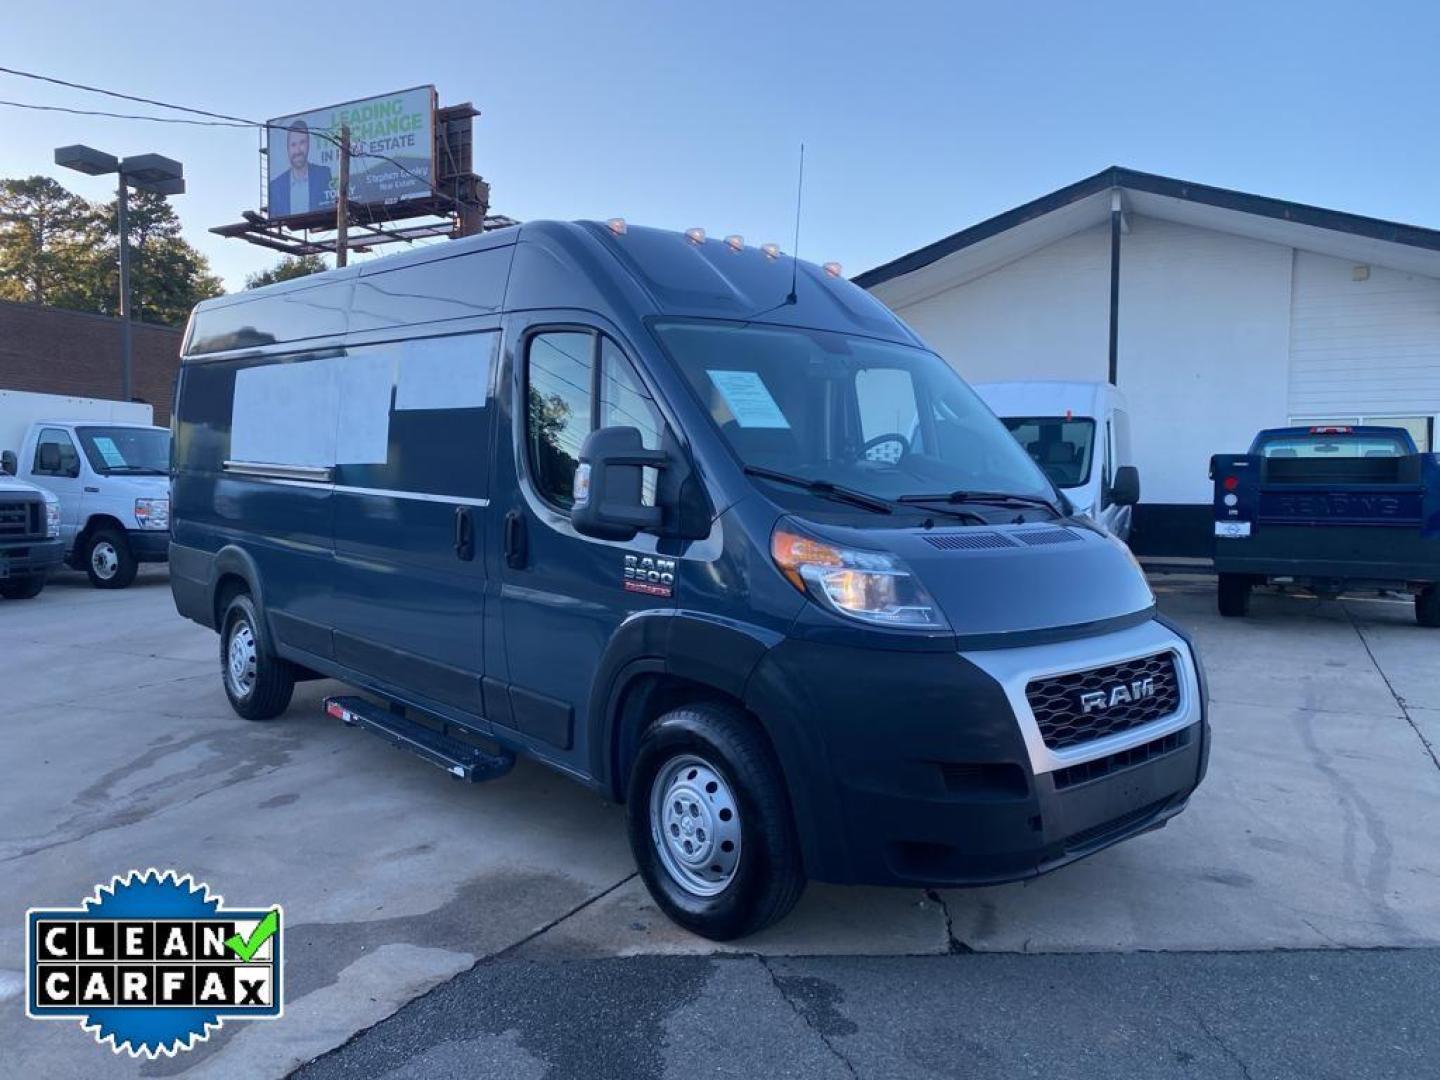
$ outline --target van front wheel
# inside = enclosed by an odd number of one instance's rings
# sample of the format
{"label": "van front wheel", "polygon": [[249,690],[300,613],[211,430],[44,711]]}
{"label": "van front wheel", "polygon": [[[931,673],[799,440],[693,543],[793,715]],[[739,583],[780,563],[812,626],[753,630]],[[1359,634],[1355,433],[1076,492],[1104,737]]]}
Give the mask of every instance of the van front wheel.
{"label": "van front wheel", "polygon": [[123,589],[131,585],[137,575],[138,564],[131,551],[125,534],[113,529],[100,529],[91,534],[86,542],[83,556],[85,568],[93,586],[102,589]]}
{"label": "van front wheel", "polygon": [[675,923],[712,940],[728,940],[749,935],[782,918],[796,904],[806,882],[784,783],[770,749],[753,722],[740,711],[724,705],[707,703],[678,708],[662,716],[643,736],[630,778],[627,801],[629,837],[638,870],[654,900]]}
{"label": "van front wheel", "polygon": [[231,599],[226,608],[222,623],[220,656],[225,692],[235,713],[248,720],[261,721],[276,718],[288,708],[294,689],[294,672],[288,663],[272,653],[260,631],[260,620],[251,597],[244,592]]}
{"label": "van front wheel", "polygon": [[1419,625],[1428,628],[1440,628],[1440,586],[1430,585],[1414,597],[1415,616]]}

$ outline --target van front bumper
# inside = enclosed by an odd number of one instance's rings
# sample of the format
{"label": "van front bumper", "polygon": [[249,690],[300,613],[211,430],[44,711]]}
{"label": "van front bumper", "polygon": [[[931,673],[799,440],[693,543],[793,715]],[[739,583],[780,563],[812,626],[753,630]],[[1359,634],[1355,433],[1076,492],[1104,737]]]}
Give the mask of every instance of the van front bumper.
{"label": "van front bumper", "polygon": [[[988,885],[1033,877],[1161,825],[1181,810],[1205,773],[1209,747],[1203,680],[1187,640],[1170,626],[1156,619],[1118,632],[1058,643],[955,654],[875,652],[790,639],[769,652],[751,682],[750,704],[770,730],[781,759],[810,876],[820,881],[919,886]],[[1128,730],[1059,750],[1047,746],[1025,692],[1034,679],[1088,670],[1169,651],[1174,657],[1180,700],[1170,713]]]}

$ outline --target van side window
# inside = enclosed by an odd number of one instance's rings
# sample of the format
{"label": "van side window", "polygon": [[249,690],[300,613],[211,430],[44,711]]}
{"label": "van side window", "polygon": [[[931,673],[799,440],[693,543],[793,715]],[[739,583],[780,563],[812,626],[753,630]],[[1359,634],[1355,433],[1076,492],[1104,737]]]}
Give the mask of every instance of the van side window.
{"label": "van side window", "polygon": [[[661,413],[627,357],[610,338],[601,336],[601,382],[599,427],[628,426],[638,429],[645,449],[660,449],[664,423]],[[658,477],[656,470],[645,468],[642,475],[642,503],[655,506],[655,493]]]}
{"label": "van side window", "polygon": [[542,332],[530,339],[527,351],[527,443],[536,485],[542,497],[567,510],[573,505],[573,481],[583,440],[592,428],[595,334],[575,331]]}
{"label": "van side window", "polygon": [[61,429],[46,428],[42,430],[37,440],[36,452],[32,470],[33,474],[73,478],[79,475],[79,455],[67,432]]}
{"label": "van side window", "polygon": [[[527,355],[527,440],[536,486],[547,500],[567,510],[573,505],[573,480],[584,438],[597,427],[626,426],[637,428],[646,449],[659,449],[664,429],[664,418],[626,355],[614,341],[602,335],[570,330],[539,333],[530,340]],[[657,478],[653,470],[645,469],[642,499],[653,506]]]}

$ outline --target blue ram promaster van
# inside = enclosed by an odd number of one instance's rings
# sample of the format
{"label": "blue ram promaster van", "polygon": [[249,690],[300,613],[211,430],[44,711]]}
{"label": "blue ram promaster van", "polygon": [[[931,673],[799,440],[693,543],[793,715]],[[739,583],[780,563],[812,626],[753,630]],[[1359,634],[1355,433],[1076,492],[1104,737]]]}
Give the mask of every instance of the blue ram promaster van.
{"label": "blue ram promaster van", "polygon": [[366,693],[327,699],[326,710],[471,779],[495,778],[527,754],[626,804],[633,855],[655,900],[676,922],[717,940],[745,935],[785,915],[808,880],[938,886],[994,883],[1034,876],[1161,824],[1181,809],[1205,772],[1209,738],[1202,678],[1186,637],[1156,614],[1153,595],[1125,547],[1072,509],[956,373],[878,302],[828,269],[741,244],[613,223],[534,223],[200,304],[188,329],[175,413],[172,586],[179,612],[220,632],[223,687],[240,716],[264,721],[285,711],[296,679],[332,676]]}

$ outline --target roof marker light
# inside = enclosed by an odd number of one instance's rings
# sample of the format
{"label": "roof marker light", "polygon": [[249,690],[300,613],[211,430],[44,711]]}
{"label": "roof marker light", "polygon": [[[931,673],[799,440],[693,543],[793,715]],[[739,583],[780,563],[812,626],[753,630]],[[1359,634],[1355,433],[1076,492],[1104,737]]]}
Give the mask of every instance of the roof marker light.
{"label": "roof marker light", "polygon": [[823,270],[828,276],[836,278],[840,277],[842,273],[842,268],[840,263],[836,262],[826,262],[823,266]]}
{"label": "roof marker light", "polygon": [[614,235],[624,235],[627,230],[627,225],[625,219],[618,217],[608,219],[606,225]]}
{"label": "roof marker light", "polygon": [[762,253],[769,259],[773,260],[778,258],[781,252],[779,246],[774,243],[767,243],[761,246]]}
{"label": "roof marker light", "polygon": [[696,245],[703,244],[706,238],[705,230],[699,227],[687,229],[684,234],[687,240]]}
{"label": "roof marker light", "polygon": [[742,250],[744,246],[743,236],[737,234],[732,234],[725,237],[725,244],[732,250],[737,252]]}

